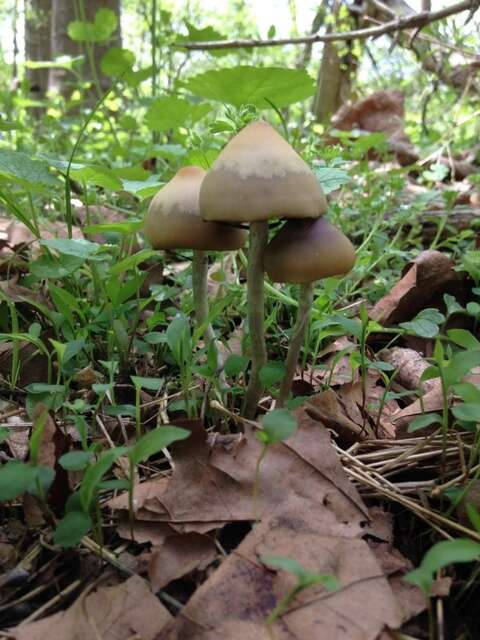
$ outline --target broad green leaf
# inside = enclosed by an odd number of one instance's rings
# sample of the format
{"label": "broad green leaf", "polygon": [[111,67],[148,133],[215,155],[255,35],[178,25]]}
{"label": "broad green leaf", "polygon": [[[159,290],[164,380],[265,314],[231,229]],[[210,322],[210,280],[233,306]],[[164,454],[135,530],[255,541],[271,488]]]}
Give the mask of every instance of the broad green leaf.
{"label": "broad green leaf", "polygon": [[1,443],[5,441],[9,438],[10,434],[10,430],[8,428],[4,427],[0,427],[0,443]]}
{"label": "broad green leaf", "polygon": [[284,363],[279,361],[274,362],[269,362],[264,365],[260,370],[259,374],[260,380],[263,386],[269,389],[278,383],[282,380],[285,374],[286,369]]}
{"label": "broad green leaf", "polygon": [[87,467],[91,462],[93,458],[93,452],[89,451],[72,451],[61,456],[58,461],[61,466],[65,469],[70,471],[74,471],[81,470]]}
{"label": "broad green leaf", "polygon": [[49,240],[41,240],[40,244],[60,253],[78,258],[87,259],[97,252],[100,247],[100,244],[83,239],[53,239]]}
{"label": "broad green leaf", "polygon": [[480,403],[462,403],[452,407],[452,414],[459,420],[467,422],[480,422]]}
{"label": "broad green leaf", "polygon": [[128,179],[126,178],[121,180],[122,184],[122,190],[131,193],[142,200],[155,194],[165,183],[157,178],[159,177],[154,175],[149,175],[147,179],[141,180]]}
{"label": "broad green leaf", "polygon": [[412,433],[424,428],[433,424],[442,424],[442,416],[436,413],[431,413],[418,416],[411,422],[408,428],[408,432]]}
{"label": "broad green leaf", "polygon": [[68,36],[73,40],[77,42],[89,42],[93,43],[104,42],[108,40],[116,30],[118,21],[115,12],[107,8],[102,8],[96,11],[94,22],[84,21],[72,21],[68,26]]}
{"label": "broad green leaf", "polygon": [[452,329],[447,331],[447,336],[451,341],[465,349],[476,350],[480,349],[480,342],[471,332],[464,329]]}
{"label": "broad green leaf", "polygon": [[163,386],[164,382],[164,378],[156,378],[135,376],[131,376],[131,380],[136,388],[142,388],[153,391],[158,391]]}
{"label": "broad green leaf", "polygon": [[80,542],[83,537],[90,531],[93,525],[91,518],[85,512],[79,511],[70,511],[60,520],[54,533],[53,539],[55,544],[65,548],[68,548],[74,546]]}
{"label": "broad green leaf", "polygon": [[136,413],[136,409],[135,405],[127,404],[121,405],[109,406],[105,407],[104,411],[107,415],[116,416],[126,416],[135,417]]}
{"label": "broad green leaf", "polygon": [[146,125],[153,131],[164,131],[177,128],[185,125],[189,123],[193,124],[207,114],[211,109],[210,105],[206,104],[194,104],[183,98],[179,98],[174,96],[167,96],[156,99],[150,106],[146,115]]}
{"label": "broad green leaf", "polygon": [[84,264],[84,259],[69,255],[62,255],[56,259],[48,255],[42,255],[35,261],[30,263],[30,273],[36,277],[43,279],[54,278],[61,279],[70,275],[80,268]]}
{"label": "broad green leaf", "polygon": [[266,438],[259,438],[269,444],[281,442],[285,440],[294,434],[297,428],[297,419],[288,409],[274,409],[265,415],[262,421],[262,431],[257,433],[259,436],[262,432]]}
{"label": "broad green leaf", "polygon": [[462,381],[463,377],[469,373],[473,368],[480,365],[480,349],[476,350],[460,352],[454,355],[444,370],[445,383],[448,388],[457,383]]}
{"label": "broad green leaf", "polygon": [[233,354],[226,359],[224,367],[225,374],[229,377],[233,377],[237,376],[245,371],[247,367],[249,362],[249,357]]}
{"label": "broad green leaf", "polygon": [[463,308],[452,295],[448,294],[444,294],[443,298],[445,303],[447,312],[447,316],[449,316],[459,312],[465,311]]}
{"label": "broad green leaf", "polygon": [[470,562],[480,559],[480,544],[467,539],[450,540],[442,541],[433,546],[425,555],[419,567],[413,571],[408,573],[403,579],[410,583],[417,585],[427,594],[429,594],[433,583],[435,573],[439,570],[451,564]]}
{"label": "broad green leaf", "polygon": [[12,500],[25,493],[37,476],[37,472],[35,468],[20,461],[15,460],[2,465],[0,468],[0,501],[5,501]]}
{"label": "broad green leaf", "polygon": [[135,54],[128,49],[112,47],[105,53],[100,62],[100,69],[104,75],[113,77],[118,76],[131,69],[135,61]]}
{"label": "broad green leaf", "polygon": [[401,323],[399,326],[404,329],[421,337],[428,338],[432,338],[438,335],[439,331],[439,325],[445,321],[445,317],[437,309],[428,309],[421,310],[412,321]]}
{"label": "broad green leaf", "polygon": [[191,335],[189,322],[186,316],[182,314],[178,314],[171,322],[166,331],[166,341],[177,364],[182,365],[187,355],[190,351]]}
{"label": "broad green leaf", "polygon": [[476,403],[480,404],[480,387],[468,381],[463,381],[463,382],[453,385],[453,389],[456,395],[458,395],[464,402],[469,403]]}
{"label": "broad green leaf", "polygon": [[55,186],[60,184],[59,180],[49,172],[49,165],[43,160],[32,158],[31,154],[24,153],[2,148],[0,151],[0,174],[9,178],[24,186],[40,187]]}
{"label": "broad green leaf", "polygon": [[136,465],[147,460],[148,458],[171,445],[174,442],[185,439],[190,436],[190,431],[185,429],[173,426],[161,426],[151,431],[140,438],[131,451],[129,456],[133,464]]}
{"label": "broad green leaf", "polygon": [[79,168],[75,168],[70,171],[71,177],[87,184],[97,186],[108,190],[117,191],[122,189],[122,183],[120,179],[116,177],[113,171],[107,167],[103,167],[95,165],[90,165]]}
{"label": "broad green leaf", "polygon": [[268,109],[272,107],[268,100],[278,108],[284,107],[312,96],[315,90],[315,83],[305,70],[274,67],[238,66],[219,70],[211,70],[195,76],[191,77],[181,84],[192,93],[203,98],[211,99],[239,107],[244,104],[249,104]]}
{"label": "broad green leaf", "polygon": [[313,170],[321,186],[324,193],[328,194],[338,189],[345,184],[351,181],[349,174],[345,171],[341,169],[333,167],[314,166]]}
{"label": "broad green leaf", "polygon": [[110,268],[110,273],[113,275],[117,275],[125,272],[136,267],[143,262],[154,256],[159,254],[154,250],[144,249],[139,252],[132,255],[128,256]]}

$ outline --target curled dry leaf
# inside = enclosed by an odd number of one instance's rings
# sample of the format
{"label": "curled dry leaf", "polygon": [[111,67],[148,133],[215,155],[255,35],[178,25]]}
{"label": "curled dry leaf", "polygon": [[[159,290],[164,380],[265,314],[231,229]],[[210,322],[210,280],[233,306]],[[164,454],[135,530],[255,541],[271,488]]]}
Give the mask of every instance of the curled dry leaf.
{"label": "curled dry leaf", "polygon": [[[365,517],[366,511],[358,495],[348,480],[330,444],[330,436],[322,424],[300,409],[297,413],[298,431],[285,443],[272,446],[261,467],[261,489],[259,493],[257,512],[252,500],[256,461],[261,451],[261,446],[250,427],[246,427],[244,437],[233,446],[229,443],[225,448],[222,440],[216,440],[212,449],[208,447],[204,429],[198,426],[187,440],[177,443],[171,448],[176,467],[170,480],[162,478],[157,488],[154,481],[142,490],[144,494],[135,493],[135,517],[139,520],[166,523],[180,532],[194,531],[202,533],[230,522],[255,520],[259,514],[271,511],[289,495],[327,496],[330,491],[340,491],[345,497],[344,510],[357,514],[357,518]],[[109,502],[110,508],[126,510],[129,504],[125,495]]]}
{"label": "curled dry leaf", "polygon": [[169,537],[159,546],[153,548],[150,555],[148,574],[154,593],[158,591],[172,581],[195,570],[204,568],[216,558],[218,551],[214,543],[209,537],[194,532],[182,535],[173,535]]}
{"label": "curled dry leaf", "polygon": [[434,296],[447,290],[448,287],[457,281],[458,277],[449,258],[443,253],[433,250],[422,251],[409,265],[403,277],[392,289],[389,293],[379,300],[371,310],[369,314],[371,318],[387,326],[411,319],[422,309],[428,307]]}
{"label": "curled dry leaf", "polygon": [[153,640],[171,617],[167,610],[152,593],[146,581],[135,575],[123,583],[113,586],[103,586],[92,592],[87,591],[79,597],[71,607],[65,611],[47,617],[39,621],[19,625],[10,632],[16,640],[83,640],[100,638],[104,640],[131,640],[136,637],[145,640]]}

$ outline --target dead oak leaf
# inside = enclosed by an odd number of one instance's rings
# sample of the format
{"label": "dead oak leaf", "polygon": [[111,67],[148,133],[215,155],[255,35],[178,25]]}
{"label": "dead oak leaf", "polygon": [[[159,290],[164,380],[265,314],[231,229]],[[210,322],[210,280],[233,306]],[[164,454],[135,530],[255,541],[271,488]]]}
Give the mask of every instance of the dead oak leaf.
{"label": "dead oak leaf", "polygon": [[378,301],[369,313],[370,317],[386,326],[412,319],[420,310],[426,308],[436,294],[459,279],[453,268],[453,264],[445,254],[434,250],[422,251],[408,266],[405,273],[400,281],[395,284],[391,291]]}
{"label": "dead oak leaf", "polygon": [[83,640],[100,638],[104,640],[131,640],[133,636],[146,640],[153,640],[164,626],[171,618],[167,610],[152,593],[147,583],[138,576],[133,576],[123,583],[109,587],[101,587],[85,596],[81,595],[69,609],[35,622],[20,625],[10,632],[16,640]]}

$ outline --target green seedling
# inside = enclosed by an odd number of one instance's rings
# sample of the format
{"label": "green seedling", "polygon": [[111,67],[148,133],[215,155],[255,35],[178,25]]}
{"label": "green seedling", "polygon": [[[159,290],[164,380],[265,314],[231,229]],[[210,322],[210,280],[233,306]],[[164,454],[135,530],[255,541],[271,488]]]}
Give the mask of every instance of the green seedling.
{"label": "green seedling", "polygon": [[275,409],[264,416],[262,423],[262,430],[256,432],[256,436],[260,443],[262,443],[262,448],[256,463],[252,496],[254,518],[258,521],[257,514],[257,506],[260,481],[260,472],[261,464],[267,454],[268,450],[271,445],[285,441],[294,434],[297,428],[297,419],[289,410],[283,409]]}
{"label": "green seedling", "polygon": [[290,558],[279,556],[261,556],[260,559],[263,564],[271,569],[285,571],[290,573],[296,578],[297,582],[279,601],[265,621],[270,638],[274,638],[272,627],[276,621],[286,612],[289,606],[299,593],[308,588],[319,585],[324,586],[327,591],[332,592],[338,590],[341,586],[339,580],[334,576],[327,574],[319,574],[308,570],[295,560]]}
{"label": "green seedling", "polygon": [[480,543],[468,539],[445,540],[436,544],[426,553],[419,567],[405,575],[404,580],[421,588],[426,595],[430,596],[435,577],[436,572],[451,564],[472,562],[480,559]]}
{"label": "green seedling", "polygon": [[141,389],[143,388],[151,391],[158,392],[164,384],[164,380],[160,378],[149,378],[137,376],[130,376],[135,388],[135,412],[136,432],[137,438],[141,438],[142,434],[141,419]]}
{"label": "green seedling", "polygon": [[190,431],[185,429],[173,426],[161,426],[151,431],[140,438],[133,447],[131,447],[128,453],[129,463],[129,510],[131,533],[132,540],[133,542],[134,500],[134,488],[135,466],[139,464],[177,441],[186,439],[190,435]]}

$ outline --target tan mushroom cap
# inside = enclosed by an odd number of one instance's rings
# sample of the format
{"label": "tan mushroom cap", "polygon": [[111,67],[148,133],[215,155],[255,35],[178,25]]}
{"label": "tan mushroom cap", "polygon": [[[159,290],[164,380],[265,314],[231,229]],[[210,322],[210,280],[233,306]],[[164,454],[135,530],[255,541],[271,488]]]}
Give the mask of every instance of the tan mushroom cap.
{"label": "tan mushroom cap", "polygon": [[200,212],[203,219],[230,222],[258,222],[278,218],[317,218],[326,211],[327,205],[325,197],[317,179],[309,167],[288,143],[266,122],[258,121],[250,124],[230,140],[218,157],[203,182],[200,193]]}
{"label": "tan mushroom cap", "polygon": [[200,187],[206,173],[203,169],[195,166],[188,166],[179,170],[171,180],[155,195],[150,204],[145,221],[144,231],[146,237],[152,246],[157,249],[188,249],[209,251],[234,250],[242,247],[246,240],[246,231],[216,222],[206,222],[199,215],[199,195]]}
{"label": "tan mushroom cap", "polygon": [[288,221],[269,244],[266,250],[264,264],[269,277],[276,282],[301,283],[307,283],[327,277],[345,274],[351,270],[355,262],[355,250],[348,238],[338,229],[332,225],[324,217],[314,220],[296,221]]}

